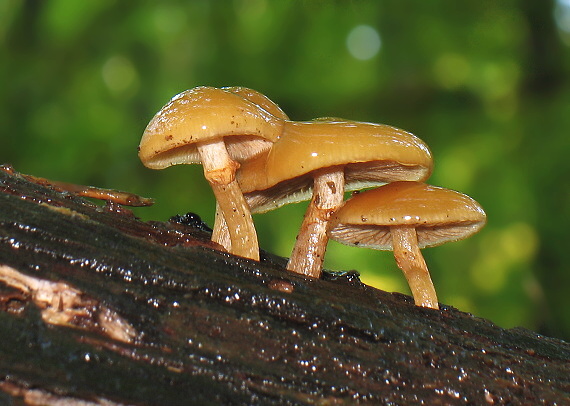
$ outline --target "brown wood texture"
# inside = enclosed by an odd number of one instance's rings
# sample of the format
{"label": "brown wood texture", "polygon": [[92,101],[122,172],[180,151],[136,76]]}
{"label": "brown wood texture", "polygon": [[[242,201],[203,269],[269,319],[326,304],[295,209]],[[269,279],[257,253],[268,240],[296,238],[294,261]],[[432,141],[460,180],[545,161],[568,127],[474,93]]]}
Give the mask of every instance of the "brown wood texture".
{"label": "brown wood texture", "polygon": [[362,284],[356,272],[336,273],[326,272],[319,281],[285,271],[286,259],[262,252],[261,262],[245,260],[217,250],[206,227],[194,216],[180,216],[168,222],[141,222],[127,209],[115,204],[98,205],[83,198],[28,180],[7,167],[0,171],[0,404],[163,405],[213,404],[236,405],[358,404],[393,405],[570,405],[570,344],[522,329],[502,329],[488,321],[441,304],[440,311],[416,307],[409,296],[388,293]]}

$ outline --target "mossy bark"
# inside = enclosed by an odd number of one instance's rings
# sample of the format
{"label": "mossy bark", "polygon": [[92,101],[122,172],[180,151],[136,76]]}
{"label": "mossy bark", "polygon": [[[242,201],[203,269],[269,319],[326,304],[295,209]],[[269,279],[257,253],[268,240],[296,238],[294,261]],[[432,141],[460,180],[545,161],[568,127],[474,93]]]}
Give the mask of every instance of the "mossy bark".
{"label": "mossy bark", "polygon": [[[34,183],[9,170],[0,171],[0,265],[29,277],[55,282],[82,292],[72,311],[62,318],[47,319],[35,294],[8,283],[0,283],[0,403],[51,404],[58,400],[83,401],[89,404],[169,405],[208,404],[375,404],[510,404],[563,404],[570,399],[570,344],[522,329],[504,330],[489,322],[444,305],[438,310],[416,307],[409,296],[387,293],[362,284],[355,272],[336,274],[325,272],[322,280],[311,279],[286,271],[286,260],[263,252],[260,263],[219,252],[206,228],[195,216],[178,217],[168,222],[141,222],[127,209],[111,204],[97,205],[77,196]],[[129,333],[124,340],[109,334],[109,323],[127,324]]]}

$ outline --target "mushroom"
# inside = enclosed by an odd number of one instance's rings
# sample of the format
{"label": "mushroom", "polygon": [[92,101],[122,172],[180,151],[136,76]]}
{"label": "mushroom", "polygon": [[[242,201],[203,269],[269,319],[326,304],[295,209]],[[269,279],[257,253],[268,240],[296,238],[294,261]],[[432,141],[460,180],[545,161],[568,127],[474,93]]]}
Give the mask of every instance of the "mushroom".
{"label": "mushroom", "polygon": [[282,135],[269,151],[243,164],[237,174],[238,181],[253,213],[265,212],[286,204],[311,199],[287,267],[291,271],[313,277],[320,277],[327,241],[326,226],[331,214],[343,203],[344,191],[355,190],[398,180],[424,180],[429,176],[432,166],[431,154],[428,148],[420,139],[405,131],[386,125],[329,119],[321,119],[308,122],[285,122]]}
{"label": "mushroom", "polygon": [[[256,104],[277,118],[284,120],[289,120],[289,118],[283,110],[275,103],[263,94],[255,90],[246,87],[238,86],[234,86],[232,87],[224,87],[221,89],[238,95]],[[215,220],[212,235],[212,241],[216,242],[224,247],[229,251],[231,251],[231,241],[228,226],[222,213],[217,202],[216,204],[216,209]]]}
{"label": "mushroom", "polygon": [[421,248],[435,246],[465,238],[477,232],[486,223],[486,215],[478,203],[468,196],[455,191],[416,182],[401,181],[385,185],[378,188],[357,194],[348,200],[331,218],[328,233],[331,239],[344,244],[381,250],[393,250],[397,265],[403,272],[409,284],[416,305],[438,309],[437,296],[426,264],[420,250]]}
{"label": "mushroom", "polygon": [[161,169],[178,164],[202,163],[205,176],[213,191],[220,209],[227,223],[231,242],[230,253],[259,261],[259,251],[257,237],[249,208],[235,179],[235,173],[241,162],[255,156],[268,149],[281,133],[283,122],[258,105],[230,91],[209,87],[198,87],[183,92],[173,97],[153,118],[145,129],[139,147],[139,156],[144,165],[153,169]]}

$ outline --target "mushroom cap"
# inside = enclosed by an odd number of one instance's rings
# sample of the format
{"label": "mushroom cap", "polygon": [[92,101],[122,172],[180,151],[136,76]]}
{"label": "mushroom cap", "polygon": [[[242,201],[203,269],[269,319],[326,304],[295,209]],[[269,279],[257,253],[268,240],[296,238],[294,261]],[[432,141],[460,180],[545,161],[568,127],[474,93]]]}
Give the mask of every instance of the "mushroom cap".
{"label": "mushroom cap", "polygon": [[337,166],[345,172],[345,190],[349,191],[400,180],[424,180],[429,177],[433,164],[431,153],[424,142],[412,134],[397,128],[387,125],[342,120],[334,118],[325,118],[307,122],[295,122],[287,121],[284,126],[282,135],[267,152],[243,164],[237,174],[238,181],[253,212],[264,212],[287,204],[310,199],[314,172],[324,168],[331,168]]}
{"label": "mushroom cap", "polygon": [[398,226],[410,226],[416,229],[419,248],[435,246],[465,238],[477,232],[486,223],[486,214],[478,203],[470,197],[459,192],[418,182],[407,182],[403,181],[389,184],[352,196],[331,218],[329,225],[329,238],[346,245],[361,246],[381,250],[392,250],[392,240],[389,227]]}
{"label": "mushroom cap", "polygon": [[255,103],[231,91],[210,87],[196,87],[174,96],[151,120],[145,130],[139,146],[139,157],[145,166],[154,169],[162,169],[171,165],[201,163],[196,146],[197,142],[209,141],[223,137],[230,155],[234,160],[241,161],[251,158],[270,148],[271,144],[279,137],[283,122]]}
{"label": "mushroom cap", "polygon": [[222,89],[238,95],[258,105],[264,109],[272,115],[280,119],[289,120],[289,118],[286,114],[278,105],[263,94],[255,90],[246,87],[238,86],[234,86],[230,87],[223,87]]}

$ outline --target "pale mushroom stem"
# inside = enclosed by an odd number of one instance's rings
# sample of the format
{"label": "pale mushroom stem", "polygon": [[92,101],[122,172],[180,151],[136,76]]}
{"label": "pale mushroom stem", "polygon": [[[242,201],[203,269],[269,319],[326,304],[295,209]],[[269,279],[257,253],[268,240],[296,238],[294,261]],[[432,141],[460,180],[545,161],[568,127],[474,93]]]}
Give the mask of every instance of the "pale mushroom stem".
{"label": "pale mushroom stem", "polygon": [[216,208],[215,217],[212,235],[211,240],[217,243],[226,249],[226,251],[231,252],[232,247],[229,230],[223,214],[219,206],[219,202],[216,202]]}
{"label": "pale mushroom stem", "polygon": [[435,309],[439,309],[436,292],[433,284],[425,261],[418,245],[417,233],[415,228],[411,226],[394,226],[390,228],[392,237],[393,249],[394,255],[398,266],[403,272],[407,280],[416,305]]}
{"label": "pale mushroom stem", "polygon": [[319,278],[321,274],[328,238],[326,233],[328,221],[333,213],[342,205],[344,192],[344,172],[342,168],[333,168],[319,171],[314,177],[313,195],[304,217],[297,239],[287,266],[287,270],[312,277]]}
{"label": "pale mushroom stem", "polygon": [[213,191],[220,209],[226,221],[231,243],[231,254],[259,261],[259,249],[257,237],[249,207],[235,178],[235,172],[239,166],[228,154],[224,141],[220,139],[198,143],[197,147],[200,154],[205,176]]}

